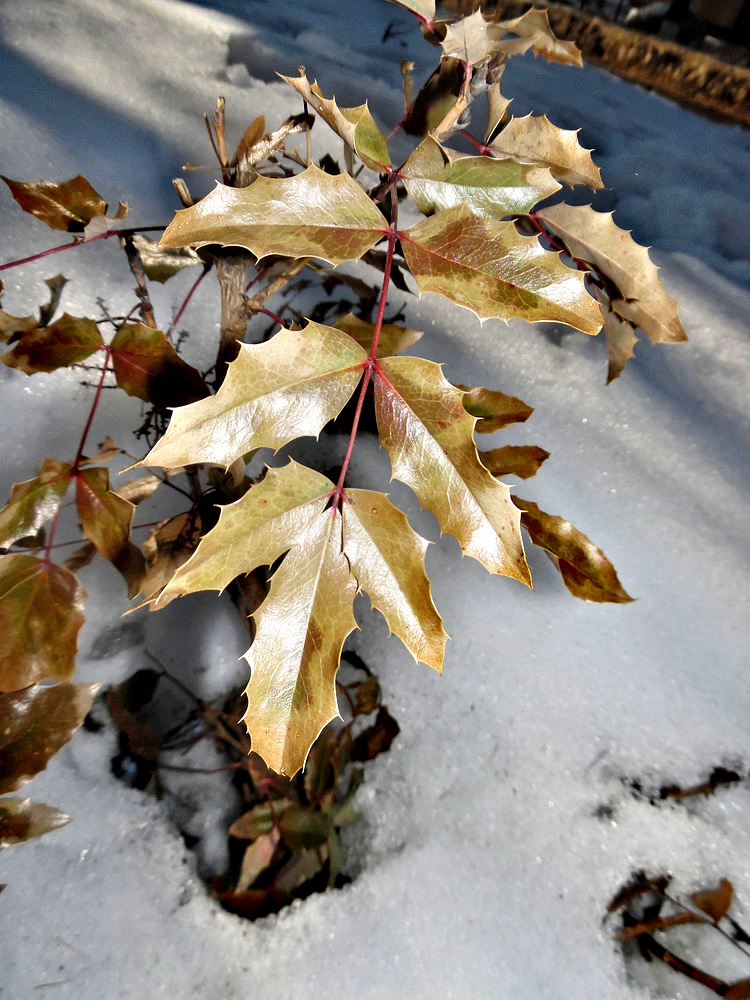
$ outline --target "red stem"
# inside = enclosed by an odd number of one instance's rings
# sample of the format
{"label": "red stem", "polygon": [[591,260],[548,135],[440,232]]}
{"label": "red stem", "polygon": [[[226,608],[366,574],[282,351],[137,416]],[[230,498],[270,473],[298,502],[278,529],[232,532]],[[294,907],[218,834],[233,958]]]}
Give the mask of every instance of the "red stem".
{"label": "red stem", "polygon": [[119,230],[112,230],[94,237],[88,240],[75,240],[67,244],[49,249],[24,258],[0,264],[0,271],[33,262],[53,254],[72,248],[84,245],[115,236],[123,236],[152,231],[162,231],[167,227],[161,226],[152,226],[148,227],[136,227]]}
{"label": "red stem", "polygon": [[262,313],[266,315],[277,322],[281,326],[284,328],[287,328],[287,323],[285,322],[277,315],[264,307],[257,306],[259,307],[252,307],[251,311],[254,313]]}
{"label": "red stem", "polygon": [[188,305],[194,293],[210,269],[211,264],[205,264],[201,273],[189,290],[176,314],[165,335],[168,339],[170,334],[176,327]]}

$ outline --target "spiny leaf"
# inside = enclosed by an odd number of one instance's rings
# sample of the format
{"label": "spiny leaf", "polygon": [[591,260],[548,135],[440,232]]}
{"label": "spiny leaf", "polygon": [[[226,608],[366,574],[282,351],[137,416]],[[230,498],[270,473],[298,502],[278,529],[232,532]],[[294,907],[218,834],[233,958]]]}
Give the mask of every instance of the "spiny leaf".
{"label": "spiny leaf", "polygon": [[513,502],[522,513],[521,524],[528,532],[533,543],[546,550],[559,569],[564,583],[570,592],[579,599],[603,603],[630,603],[633,599],[623,590],[613,566],[601,550],[567,520],[541,511],[536,504],[513,496]]}
{"label": "spiny leaf", "polygon": [[609,310],[606,316],[604,326],[604,333],[607,345],[609,362],[607,381],[607,385],[621,374],[629,360],[633,357],[637,339],[634,326],[630,323],[622,319],[614,312]]}
{"label": "spiny leaf", "polygon": [[496,23],[486,21],[480,9],[472,14],[447,25],[442,43],[445,57],[453,57],[473,66],[480,65],[499,49],[503,32]]}
{"label": "spiny leaf", "polygon": [[24,332],[12,351],[3,355],[2,360],[8,367],[17,369],[29,375],[38,372],[51,372],[62,367],[68,367],[79,363],[104,346],[97,324],[93,320],[83,317],[75,317],[65,313],[56,323]]}
{"label": "spiny leaf", "polygon": [[141,464],[174,468],[193,463],[210,462],[228,468],[239,456],[259,447],[279,448],[299,436],[317,436],[324,425],[338,415],[360,381],[366,354],[354,340],[335,328],[310,323],[300,331],[282,330],[263,345],[241,345],[237,359],[229,365],[227,377],[215,396],[176,410],[166,434]]}
{"label": "spiny leaf", "polygon": [[612,307],[621,317],[642,328],[653,342],[679,342],[687,339],[678,315],[676,301],[666,294],[658,277],[658,268],[651,262],[647,248],[636,243],[628,231],[622,230],[613,222],[612,213],[598,213],[589,206],[571,206],[559,204],[538,213],[538,217],[560,237],[572,256],[589,264],[617,288],[621,297],[613,297]]}
{"label": "spiny leaf", "polygon": [[505,98],[499,89],[501,72],[496,75],[496,79],[488,88],[486,94],[488,109],[488,119],[485,134],[485,143],[489,143],[495,136],[506,119],[508,107],[512,103],[512,99]]}
{"label": "spiny leaf", "polygon": [[0,694],[0,794],[15,791],[46,767],[49,760],[72,736],[82,723],[91,706],[98,684],[58,684],[51,686],[35,685],[13,693]]}
{"label": "spiny leaf", "polygon": [[0,799],[0,850],[8,847],[43,835],[61,827],[69,822],[71,817],[52,807],[38,803],[32,803],[30,799],[21,799],[10,797]]}
{"label": "spiny leaf", "polygon": [[136,234],[131,238],[141,260],[145,274],[151,280],[163,283],[187,267],[203,264],[197,253],[189,248],[166,248],[140,234]]}
{"label": "spiny leaf", "polygon": [[78,175],[72,179],[59,183],[46,181],[32,182],[18,182],[3,176],[2,178],[9,187],[14,198],[23,209],[39,219],[51,228],[67,232],[82,232],[86,225],[93,217],[106,214],[107,204],[83,176]]}
{"label": "spiny leaf", "polygon": [[585,290],[581,274],[565,267],[556,255],[545,251],[536,238],[520,236],[513,223],[478,217],[467,206],[461,205],[421,221],[400,234],[405,257],[421,292],[435,292],[474,312],[481,320],[492,317],[508,320],[515,317],[529,321],[559,321],[590,334],[598,333],[602,323],[595,301]]}
{"label": "spiny leaf", "polygon": [[[377,353],[378,358],[394,355],[405,351],[419,341],[423,335],[422,332],[394,324],[383,323],[381,327]],[[374,331],[374,325],[350,313],[338,319],[334,325],[336,329],[341,330],[356,341],[368,354],[372,346]]]}
{"label": "spiny leaf", "polygon": [[436,7],[435,0],[389,0],[403,7],[415,14],[421,19],[430,23],[435,19]]}
{"label": "spiny leaf", "polygon": [[62,681],[70,680],[74,674],[78,632],[84,622],[83,607],[86,595],[75,575],[63,567],[39,560],[29,555],[0,555],[0,631],[4,637],[0,653],[0,691],[14,691],[47,677]]}
{"label": "spiny leaf", "polygon": [[415,150],[400,170],[407,190],[421,212],[427,215],[465,203],[479,216],[499,219],[509,215],[527,212],[539,201],[561,189],[548,169],[520,163],[511,158],[499,160],[481,156],[462,156],[444,147],[433,138],[428,136]]}
{"label": "spiny leaf", "polygon": [[141,552],[130,540],[130,530],[135,509],[134,505],[109,489],[108,469],[95,467],[79,471],[76,477],[76,503],[83,533],[96,547],[99,554],[112,563],[124,577],[129,587],[129,597],[135,596],[139,591],[145,571],[145,561]]}
{"label": "spiny leaf", "polygon": [[442,530],[456,537],[464,553],[478,559],[489,571],[513,577],[530,585],[530,579],[519,531],[520,517],[511,502],[508,487],[498,483],[480,463],[473,442],[474,420],[463,407],[463,393],[445,380],[439,365],[419,358],[402,357],[386,359],[376,364],[374,374],[376,414],[381,443],[389,451],[394,477],[412,487],[422,505],[434,512]]}
{"label": "spiny leaf", "polygon": [[508,445],[493,450],[480,452],[479,456],[482,463],[494,477],[501,477],[507,475],[514,475],[524,479],[532,477],[537,473],[540,467],[549,456],[549,452],[537,446],[516,446]]}
{"label": "spiny leaf", "polygon": [[209,390],[199,372],[180,358],[174,348],[159,330],[155,330],[140,323],[124,324],[111,341],[112,363],[118,385],[129,395],[145,400],[158,408],[181,406],[208,397]]}
{"label": "spiny leaf", "polygon": [[399,636],[415,660],[424,662],[441,672],[447,637],[442,626],[442,621],[432,601],[429,581],[424,570],[424,558],[428,543],[411,528],[404,514],[393,505],[383,493],[355,489],[346,491],[349,502],[342,505],[344,551],[360,589],[367,593],[373,606],[383,614],[391,631]]}
{"label": "spiny leaf", "polygon": [[558,40],[550,26],[547,10],[533,8],[519,17],[499,23],[497,27],[504,31],[518,36],[518,43],[510,42],[499,43],[503,50],[509,54],[516,54],[532,48],[535,53],[543,56],[549,60],[582,67],[583,63],[581,53],[575,43]]}
{"label": "spiny leaf", "polygon": [[161,245],[171,247],[217,243],[223,246],[243,246],[259,258],[272,254],[296,258],[311,256],[322,258],[335,265],[346,261],[357,260],[386,233],[389,224],[357,183],[346,174],[332,176],[311,165],[305,171],[290,178],[276,179],[259,176],[249,187],[234,188],[218,185],[214,191],[196,205],[178,212],[162,238]]}
{"label": "spiny leaf", "polygon": [[13,484],[9,503],[0,512],[0,548],[7,548],[16,540],[36,533],[42,525],[52,519],[60,508],[70,483],[69,474],[72,468],[69,464],[53,459],[43,459],[37,477],[24,482]]}
{"label": "spiny leaf", "polygon": [[525,422],[535,410],[517,398],[506,394],[498,390],[490,390],[483,387],[469,387],[458,384],[457,388],[464,392],[463,405],[467,412],[477,418],[475,433],[490,433],[516,422]]}
{"label": "spiny leaf", "polygon": [[547,167],[556,179],[568,185],[586,184],[595,190],[603,187],[600,171],[591,157],[591,151],[582,146],[578,139],[578,130],[564,130],[554,125],[544,116],[529,115],[519,118],[511,118],[505,127],[493,138],[491,146],[496,155],[516,157]]}
{"label": "spiny leaf", "polygon": [[18,335],[38,327],[39,323],[38,319],[34,316],[20,317],[15,317],[0,308],[0,341],[7,342],[13,339]]}
{"label": "spiny leaf", "polygon": [[300,69],[300,76],[296,78],[278,75],[300,95],[348,145],[368,168],[378,173],[383,171],[391,163],[385,136],[375,123],[369,110],[367,104],[352,108],[339,108],[335,99],[325,99],[316,82],[310,84],[303,69]]}

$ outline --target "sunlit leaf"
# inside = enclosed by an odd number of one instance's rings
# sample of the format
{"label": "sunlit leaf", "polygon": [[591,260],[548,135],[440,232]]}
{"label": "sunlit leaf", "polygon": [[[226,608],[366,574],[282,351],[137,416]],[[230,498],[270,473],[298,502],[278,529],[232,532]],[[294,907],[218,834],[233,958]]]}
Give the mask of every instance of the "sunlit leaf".
{"label": "sunlit leaf", "polygon": [[152,329],[140,323],[124,324],[111,341],[112,363],[118,385],[128,394],[144,400],[159,408],[181,406],[209,396],[209,390],[199,372],[182,360],[161,331]]}
{"label": "sunlit leaf", "polygon": [[607,314],[604,325],[604,333],[607,345],[609,363],[607,381],[607,385],[621,374],[629,360],[633,357],[637,339],[634,326],[630,323],[622,319],[614,312],[610,310]]}
{"label": "sunlit leaf", "polygon": [[285,179],[259,177],[249,187],[235,188],[219,185],[205,198],[194,206],[178,212],[162,238],[161,245],[171,247],[217,243],[223,246],[243,246],[259,258],[270,254],[298,258],[309,256],[318,257],[335,264],[358,259],[385,235],[389,224],[359,185],[346,174],[332,176],[312,165],[301,173]]}
{"label": "sunlit leaf", "polygon": [[140,234],[136,234],[131,238],[141,260],[145,274],[151,280],[163,283],[187,267],[203,264],[197,253],[188,247],[175,248],[171,249],[163,247]]}
{"label": "sunlit leaf", "polygon": [[50,372],[62,367],[69,367],[79,363],[104,346],[97,324],[93,320],[83,317],[75,317],[66,313],[53,324],[24,332],[11,351],[3,355],[1,360],[9,367],[17,369],[29,375],[38,372]]}
{"label": "sunlit leaf", "polygon": [[317,436],[325,424],[336,417],[351,396],[361,378],[366,354],[354,340],[335,328],[310,323],[300,331],[282,330],[265,344],[241,345],[237,359],[229,365],[227,377],[216,395],[175,411],[166,434],[141,464],[173,468],[193,463],[210,462],[227,468],[240,456],[259,447],[279,448],[299,436]]}
{"label": "sunlit leaf", "polygon": [[414,225],[400,235],[405,257],[421,292],[435,292],[472,311],[481,319],[493,317],[508,320],[515,317],[531,322],[546,321],[564,322],[588,334],[597,333],[603,325],[598,307],[584,287],[582,275],[564,266],[557,255],[546,251],[535,237],[521,237],[513,223],[478,217],[467,206],[463,205],[439,213]]}
{"label": "sunlit leaf", "polygon": [[0,794],[15,791],[45,768],[50,759],[72,736],[82,723],[91,706],[98,684],[58,684],[51,686],[35,685],[13,693],[0,694]]}
{"label": "sunlit leaf", "polygon": [[439,365],[419,358],[387,358],[377,364],[374,375],[376,413],[381,443],[389,452],[394,477],[411,486],[422,504],[435,514],[442,530],[456,537],[464,553],[478,559],[489,571],[513,577],[527,584],[531,582],[519,531],[520,516],[511,502],[508,487],[496,481],[480,463],[473,440],[474,420],[463,407],[463,393],[445,380]]}
{"label": "sunlit leaf", "polygon": [[0,631],[4,637],[0,650],[0,691],[16,691],[45,678],[67,681],[74,675],[78,633],[84,621],[83,608],[86,595],[74,574],[59,565],[45,562],[29,555],[0,555]]}
{"label": "sunlit leaf", "polygon": [[485,133],[485,143],[490,142],[506,119],[508,108],[513,100],[504,97],[500,90],[500,79],[501,73],[498,73],[495,80],[488,88],[486,94],[488,109],[488,118]]}
{"label": "sunlit leaf", "polygon": [[465,203],[479,216],[496,218],[528,212],[537,202],[559,190],[560,186],[546,168],[520,163],[510,158],[500,160],[481,156],[463,156],[445,148],[432,137],[427,137],[400,169],[407,190],[421,212],[427,215]]}
{"label": "sunlit leaf", "polygon": [[486,21],[480,9],[471,14],[447,25],[445,31],[445,35],[441,43],[446,57],[452,57],[473,65],[482,64],[493,53],[499,50],[499,41],[503,34],[497,23]]}
{"label": "sunlit leaf", "polygon": [[563,41],[556,37],[550,26],[547,10],[532,8],[519,17],[498,23],[497,27],[518,37],[520,45],[506,42],[500,43],[504,51],[511,55],[532,48],[535,54],[541,55],[550,60],[581,67],[583,63],[581,53],[575,43]]}
{"label": "sunlit leaf", "polygon": [[519,118],[512,118],[492,141],[491,147],[497,156],[517,157],[548,168],[556,179],[568,185],[586,184],[595,190],[603,187],[600,172],[591,156],[591,151],[582,146],[578,139],[578,130],[565,130],[554,125],[544,116],[529,115]]}
{"label": "sunlit leaf", "polygon": [[23,209],[42,221],[51,228],[67,232],[82,232],[85,226],[92,218],[106,213],[107,204],[83,176],[79,175],[69,180],[59,183],[46,181],[32,182],[17,182],[3,176],[2,178],[9,187],[14,198]]}
{"label": "sunlit leaf", "polygon": [[425,21],[432,22],[435,17],[436,7],[435,0],[390,0],[395,3],[414,13],[419,17]]}
{"label": "sunlit leaf", "polygon": [[491,390],[481,387],[469,387],[460,385],[456,387],[464,392],[463,404],[468,413],[477,418],[475,433],[490,433],[516,422],[525,422],[535,410],[517,398],[506,394],[498,390]]}
{"label": "sunlit leaf", "polygon": [[575,596],[585,600],[603,603],[630,603],[633,599],[623,589],[613,566],[601,550],[567,520],[541,511],[536,504],[513,496],[513,502],[522,512],[521,524],[525,528],[534,544],[546,550],[557,566],[568,590]]}
{"label": "sunlit leaf", "polygon": [[70,472],[72,467],[68,464],[54,459],[43,459],[37,477],[22,483],[13,484],[9,503],[0,512],[0,548],[7,548],[16,540],[36,533],[40,527],[52,519],[60,508],[70,483]]}
{"label": "sunlit leaf", "polygon": [[70,821],[70,816],[52,807],[38,803],[32,803],[30,799],[21,799],[10,797],[0,799],[0,850],[8,847],[43,835],[61,827]]}
{"label": "sunlit leaf", "polygon": [[81,470],[76,477],[76,504],[83,533],[96,547],[99,554],[112,563],[123,576],[128,584],[130,597],[138,594],[145,571],[145,561],[141,552],[130,540],[130,531],[135,508],[133,504],[125,500],[109,489],[108,469],[95,467]]}
{"label": "sunlit leaf", "polygon": [[[423,335],[422,332],[395,324],[384,323],[381,327],[377,353],[377,357],[385,357],[404,352],[420,340]],[[341,330],[354,339],[369,355],[372,345],[374,330],[374,325],[349,313],[336,321],[335,328]]]}
{"label": "sunlit leaf", "polygon": [[537,446],[519,446],[507,445],[502,447],[488,451],[480,452],[479,456],[482,463],[494,477],[514,475],[524,479],[534,477],[543,463],[549,456],[549,452]]}

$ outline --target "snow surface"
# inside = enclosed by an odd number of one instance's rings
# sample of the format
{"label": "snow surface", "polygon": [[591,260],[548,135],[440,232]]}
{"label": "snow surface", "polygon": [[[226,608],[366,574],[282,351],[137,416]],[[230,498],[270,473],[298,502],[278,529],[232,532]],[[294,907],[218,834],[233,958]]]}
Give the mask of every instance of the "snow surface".
{"label": "snow surface", "polygon": [[[371,764],[358,801],[366,817],[349,848],[356,881],[252,925],[226,913],[210,899],[164,805],[126,788],[109,774],[115,734],[80,732],[26,792],[75,816],[66,828],[1,855],[1,998],[127,999],[159,997],[389,998],[577,1000],[704,996],[705,991],[664,969],[625,959],[602,918],[607,901],[636,868],[671,872],[684,893],[728,877],[736,888],[739,921],[750,918],[750,790],[746,782],[687,805],[650,805],[625,787],[634,778],[647,787],[704,780],[715,765],[750,767],[747,666],[748,520],[748,373],[750,133],[706,120],[595,69],[573,70],[528,58],[514,60],[503,84],[516,114],[545,113],[560,127],[581,127],[611,186],[595,203],[654,249],[666,287],[678,300],[690,343],[672,348],[642,343],[623,378],[605,388],[605,355],[600,340],[546,326],[484,324],[433,295],[407,301],[408,323],[427,332],[418,350],[444,363],[452,381],[502,388],[538,407],[530,422],[501,440],[541,444],[553,453],[537,480],[516,489],[548,511],[565,515],[607,551],[637,603],[626,607],[591,606],[570,599],[543,553],[530,550],[535,594],[461,559],[451,538],[432,545],[427,559],[437,604],[452,636],[443,677],[413,662],[364,601],[353,646],[376,668],[402,732],[391,751]],[[169,183],[185,160],[207,161],[202,115],[222,92],[235,135],[262,110],[270,127],[298,108],[298,100],[273,74],[303,64],[343,103],[369,102],[389,126],[400,117],[399,58],[417,56],[422,74],[433,57],[401,9],[373,0],[345,6],[323,0],[207,0],[199,4],[178,0],[4,0],[0,9],[0,123],[3,174],[20,179],[63,179],[81,171],[110,201],[129,200],[133,224],[165,222],[175,206]],[[112,684],[156,655],[207,699],[243,681],[244,633],[230,606],[202,596],[120,621],[124,598],[117,574],[102,565],[81,573],[89,593],[78,679]],[[28,378],[9,370],[2,375],[5,425],[3,487],[32,475],[41,457],[72,454],[91,398],[75,373]],[[6,310],[24,315],[45,298],[44,279],[62,270],[71,280],[62,303],[70,313],[88,313],[99,294],[113,313],[131,308],[133,283],[115,247],[99,244],[4,273]],[[203,870],[220,869],[224,850],[218,832],[231,802],[224,787],[206,782],[194,820]],[[205,283],[185,317],[188,361],[207,364],[216,332],[216,292]],[[4,261],[55,243],[54,237],[29,222],[6,194],[0,200]],[[750,975],[734,951],[721,952],[709,935],[683,934],[683,955],[730,979]],[[93,436],[113,432],[123,445],[140,412],[137,403],[113,394]],[[350,479],[367,486],[388,469],[373,440],[358,442]],[[163,324],[193,278],[183,273],[155,297]],[[414,523],[436,538],[434,525],[406,489],[393,485]]]}

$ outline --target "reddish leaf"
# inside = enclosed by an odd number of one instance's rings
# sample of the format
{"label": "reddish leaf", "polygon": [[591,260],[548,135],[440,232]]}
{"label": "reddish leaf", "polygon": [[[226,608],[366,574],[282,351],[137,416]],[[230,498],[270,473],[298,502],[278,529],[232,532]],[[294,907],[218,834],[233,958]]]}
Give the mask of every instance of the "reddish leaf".
{"label": "reddish leaf", "polygon": [[59,828],[70,821],[70,817],[56,809],[43,804],[32,803],[29,799],[9,798],[0,799],[0,850],[45,834]]}
{"label": "reddish leaf", "polygon": [[0,555],[0,633],[4,636],[0,650],[0,691],[16,691],[44,678],[67,681],[74,675],[78,633],[84,621],[83,608],[86,595],[73,573],[63,567],[41,561],[30,555]]}
{"label": "reddish leaf", "polygon": [[145,561],[141,552],[130,540],[130,532],[135,506],[109,490],[109,473],[105,468],[94,467],[81,470],[76,477],[76,502],[83,533],[96,547],[99,554],[112,563],[124,577],[129,586],[129,597],[135,596],[139,591],[145,571]]}
{"label": "reddish leaf", "polygon": [[45,459],[41,464],[38,475],[33,479],[20,483],[13,484],[9,503],[0,512],[0,548],[7,548],[18,539],[35,534],[41,526],[53,518],[61,506],[70,483],[69,474],[72,468],[69,464],[52,459]]}
{"label": "reddish leaf", "polygon": [[[190,557],[194,552],[200,539],[201,523],[200,517],[191,510],[160,522],[152,529],[143,545],[143,550],[146,558],[148,569],[141,586],[147,601],[158,597],[177,571]],[[164,608],[176,595],[161,600],[157,606]]]}
{"label": "reddish leaf", "polygon": [[750,1000],[750,979],[746,979],[734,983],[730,985],[726,992],[723,993],[724,1000]]}
{"label": "reddish leaf", "polygon": [[69,367],[79,363],[104,346],[97,324],[93,320],[83,317],[74,317],[66,313],[53,325],[26,331],[11,351],[2,356],[2,360],[8,367],[17,369],[29,375],[38,372],[51,372],[62,367]]}
{"label": "reddish leaf", "polygon": [[106,214],[107,204],[83,176],[79,175],[69,180],[59,183],[46,181],[32,182],[18,182],[3,176],[2,178],[9,187],[14,198],[23,209],[39,219],[51,228],[67,232],[82,232],[85,226],[93,217]]}
{"label": "reddish leaf", "polygon": [[516,422],[525,422],[534,412],[532,408],[519,399],[497,390],[491,390],[481,387],[470,387],[459,385],[456,387],[464,392],[463,405],[467,412],[478,419],[474,428],[476,433],[490,433]]}
{"label": "reddish leaf", "polygon": [[182,406],[207,397],[209,390],[199,373],[179,357],[174,348],[160,331],[152,329],[140,323],[123,325],[111,342],[112,362],[118,385],[128,394],[144,400],[159,408]]}
{"label": "reddish leaf", "polygon": [[267,869],[272,860],[280,839],[279,829],[274,828],[254,841],[245,851],[237,883],[236,892],[246,892],[263,871]]}

